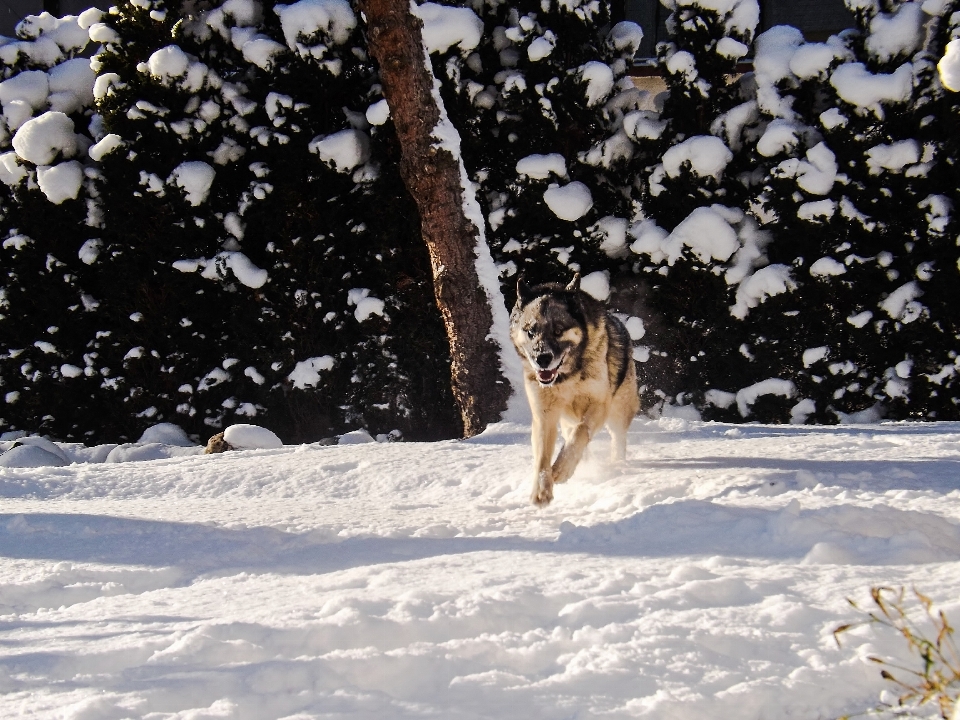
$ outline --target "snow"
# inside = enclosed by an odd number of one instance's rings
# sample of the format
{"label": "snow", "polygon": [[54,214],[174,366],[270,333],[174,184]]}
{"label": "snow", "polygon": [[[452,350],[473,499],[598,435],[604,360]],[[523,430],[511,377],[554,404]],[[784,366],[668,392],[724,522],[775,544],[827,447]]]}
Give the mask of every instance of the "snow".
{"label": "snow", "polygon": [[157,443],[182,447],[190,447],[194,445],[182,428],[172,423],[160,423],[150,427],[144,431],[138,441],[139,444]]}
{"label": "snow", "polygon": [[831,75],[830,82],[841,99],[853,105],[865,108],[871,108],[884,102],[903,103],[909,99],[913,84],[913,71],[910,64],[906,63],[890,74],[871,74],[862,63],[846,63],[839,66]]}
{"label": "snow", "polygon": [[[252,289],[258,289],[264,285],[269,278],[268,272],[256,266],[244,253],[237,251],[231,251],[218,254],[218,258],[222,260],[225,267],[229,269],[241,284]],[[214,268],[216,263],[211,264]]]}
{"label": "snow", "polygon": [[19,101],[24,103],[33,111],[39,111],[46,103],[49,91],[49,77],[46,72],[38,70],[29,70],[20,73],[11,78],[0,83],[0,102],[4,107],[4,115],[8,112],[6,106],[11,103]]}
{"label": "snow", "polygon": [[163,84],[167,86],[171,85],[173,81],[186,75],[191,63],[191,58],[178,46],[172,45],[160,49],[151,54],[147,61],[147,67],[150,75],[157,79]]}
{"label": "snow", "polygon": [[69,161],[52,166],[41,166],[37,168],[37,183],[41,191],[52,204],[58,205],[69,199],[77,199],[84,177],[83,168],[78,161]]}
{"label": "snow", "polygon": [[65,113],[50,111],[22,124],[14,136],[12,142],[13,148],[20,157],[37,165],[51,165],[59,156],[71,157],[77,152],[77,138],[73,121]]}
{"label": "snow", "polygon": [[642,28],[636,23],[629,21],[620,21],[612,28],[608,37],[608,41],[616,50],[632,57],[637,53],[642,42],[644,34]]}
{"label": "snow", "polygon": [[584,292],[598,300],[602,301],[606,301],[610,294],[609,272],[605,271],[596,271],[582,277],[580,283],[580,287]]}
{"label": "snow", "polygon": [[772,157],[780,153],[787,152],[794,148],[798,142],[798,134],[799,128],[792,122],[781,118],[777,118],[770,122],[757,144],[757,152],[764,157]]}
{"label": "snow", "polygon": [[184,190],[187,202],[192,206],[197,207],[206,200],[216,174],[215,168],[202,161],[186,161],[177,166],[173,171],[171,175],[172,182]]}
{"label": "snow", "polygon": [[837,647],[831,630],[861,617],[846,604],[849,597],[863,604],[872,585],[917,586],[953,619],[960,610],[960,493],[955,482],[958,424],[895,424],[832,427],[736,426],[666,418],[634,422],[625,465],[586,461],[545,511],[528,505],[529,427],[503,424],[472,440],[429,444],[371,442],[335,446],[305,445],[105,464],[89,460],[103,449],[62,446],[75,465],[0,469],[4,513],[0,519],[2,715],[99,720],[127,717],[552,718],[593,716],[733,720],[779,717],[835,717],[873,707],[886,684],[869,655],[895,656],[904,651],[895,635],[873,625],[856,629]]}
{"label": "snow", "polygon": [[737,288],[735,304],[730,308],[731,315],[741,320],[745,319],[750,309],[754,308],[768,298],[795,289],[796,285],[792,279],[790,267],[780,264],[773,264],[760,269],[740,282]]}
{"label": "snow", "polygon": [[717,54],[721,56],[737,60],[745,56],[749,53],[749,46],[730,37],[723,37],[717,42],[716,49]]}
{"label": "snow", "polygon": [[384,98],[369,107],[366,111],[365,116],[370,125],[375,126],[381,126],[385,124],[389,118],[390,112],[388,104]]}
{"label": "snow", "polygon": [[814,348],[810,348],[804,351],[802,357],[803,366],[807,368],[824,359],[829,355],[829,348],[825,346]]}
{"label": "snow", "polygon": [[920,147],[916,140],[908,139],[889,144],[881,144],[868,149],[866,153],[866,162],[871,175],[877,175],[884,171],[902,172],[906,166],[918,163],[920,159]]}
{"label": "snow", "polygon": [[607,216],[599,220],[596,224],[596,229],[602,234],[603,238],[599,248],[608,256],[612,258],[622,257],[626,254],[627,246],[628,224],[626,219],[613,216]]}
{"label": "snow", "polygon": [[812,263],[809,269],[810,275],[814,277],[825,277],[841,275],[848,271],[844,265],[833,258],[825,256]]}
{"label": "snow", "polygon": [[287,379],[292,382],[294,387],[300,389],[308,387],[315,387],[319,385],[321,381],[321,372],[332,369],[334,365],[334,358],[328,355],[306,359],[297,363],[293,371],[288,375]]}
{"label": "snow", "polygon": [[834,200],[824,199],[825,200],[814,201],[801,204],[797,210],[797,215],[800,219],[813,222],[821,220],[826,220],[832,217],[836,210],[836,204]]}
{"label": "snow", "polygon": [[888,62],[896,57],[910,55],[917,49],[922,39],[922,28],[924,20],[924,15],[919,2],[905,2],[893,14],[879,13],[871,19],[869,29],[865,44],[867,50],[883,62]]}
{"label": "snow", "polygon": [[960,91],[960,39],[954,39],[947,44],[944,57],[940,60],[937,66],[942,84],[948,89],[955,92]]}
{"label": "snow", "polygon": [[923,311],[923,306],[915,299],[923,294],[915,281],[910,281],[889,294],[879,305],[890,317],[904,323],[908,323],[917,319]]}
{"label": "snow", "polygon": [[441,5],[428,1],[418,6],[411,2],[414,13],[423,23],[422,33],[424,45],[429,53],[443,53],[456,44],[465,53],[476,48],[479,44],[483,34],[483,21],[469,8],[460,8]]}
{"label": "snow", "polygon": [[345,129],[322,138],[315,138],[309,145],[310,152],[316,153],[322,161],[331,165],[339,172],[344,173],[350,172],[366,162],[370,156],[370,140],[368,135],[360,130],[352,129]]}
{"label": "snow", "polygon": [[674,178],[680,176],[683,166],[689,164],[691,171],[696,175],[702,177],[712,177],[719,180],[725,168],[733,158],[732,152],[720,138],[713,136],[694,136],[669,148],[663,155],[662,164],[668,176]]}
{"label": "snow", "polygon": [[837,179],[838,168],[834,154],[825,143],[821,142],[807,151],[805,161],[798,158],[790,158],[781,162],[774,170],[775,174],[790,177],[795,177],[800,188],[811,194],[818,195],[825,195],[829,193]]}
{"label": "snow", "polygon": [[114,150],[120,147],[124,144],[122,137],[114,133],[109,133],[96,143],[91,146],[88,150],[88,155],[96,162],[100,162],[102,158]]}
{"label": "snow", "polygon": [[834,48],[824,43],[807,43],[797,48],[789,60],[790,71],[797,77],[801,79],[810,79],[823,76],[837,57]]}
{"label": "snow", "polygon": [[[341,45],[347,42],[356,25],[357,20],[347,0],[301,0],[291,5],[276,5],[275,10],[280,19],[283,34],[288,47],[305,57],[314,55],[314,49],[300,41],[315,36],[322,32],[330,36],[334,44]],[[322,55],[326,48],[321,45],[315,51]]]}
{"label": "snow", "polygon": [[775,378],[770,378],[740,390],[736,394],[736,401],[740,415],[745,418],[751,414],[750,407],[761,397],[771,395],[792,398],[797,390],[791,381]]}
{"label": "snow", "polygon": [[580,181],[575,181],[562,186],[554,183],[550,185],[543,195],[544,201],[548,207],[558,218],[568,221],[575,221],[587,214],[593,205],[592,195],[588,187]]}
{"label": "snow", "polygon": [[556,43],[556,39],[551,32],[550,36],[545,36],[539,37],[532,41],[527,48],[527,53],[528,57],[531,62],[537,62],[547,57],[552,53]]}
{"label": "snow", "polygon": [[559,153],[544,154],[533,154],[520,159],[516,165],[516,171],[518,175],[524,175],[533,179],[546,179],[553,175],[563,178],[567,176],[566,162],[564,156]]}
{"label": "snow", "polygon": [[235,424],[226,428],[224,432],[224,440],[236,449],[254,450],[259,449],[272,449],[282,447],[282,442],[276,434],[266,428],[248,424]]}
{"label": "snow", "polygon": [[348,305],[355,306],[354,314],[358,322],[363,322],[373,315],[383,316],[385,304],[383,300],[370,296],[370,290],[367,288],[353,288],[348,293]]}
{"label": "snow", "polygon": [[677,226],[663,244],[672,248],[667,251],[668,261],[671,265],[680,254],[680,247],[688,247],[701,262],[708,262],[711,258],[722,262],[728,260],[740,247],[736,232],[729,223],[730,217],[727,212],[728,208],[716,205],[696,208]]}
{"label": "snow", "polygon": [[245,60],[252,63],[265,70],[270,71],[273,66],[275,57],[285,51],[285,46],[276,41],[264,36],[256,35],[242,45],[242,54]]}
{"label": "snow", "polygon": [[579,73],[581,81],[586,83],[585,93],[588,106],[595,106],[607,99],[614,88],[614,74],[611,68],[604,63],[597,61],[589,61],[579,68]]}

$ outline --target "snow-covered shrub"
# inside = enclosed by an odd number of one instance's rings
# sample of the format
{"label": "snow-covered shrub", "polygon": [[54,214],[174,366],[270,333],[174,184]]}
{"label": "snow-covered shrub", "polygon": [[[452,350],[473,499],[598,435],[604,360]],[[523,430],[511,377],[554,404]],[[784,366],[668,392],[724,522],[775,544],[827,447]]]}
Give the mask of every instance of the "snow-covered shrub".
{"label": "snow-covered shrub", "polygon": [[[417,214],[400,181],[392,125],[372,129],[364,114],[380,99],[374,69],[363,48],[359,18],[344,0],[304,0],[290,5],[233,0],[196,12],[176,2],[133,0],[89,20],[89,36],[102,47],[92,62],[98,77],[90,84],[99,114],[88,155],[98,162],[92,205],[100,225],[85,257],[103,285],[93,301],[101,306],[101,325],[84,353],[99,380],[99,398],[108,408],[96,433],[109,440],[136,436],[146,425],[171,421],[204,438],[226,424],[255,418],[289,440],[313,439],[363,425],[376,433],[398,430],[406,437],[449,437],[458,433],[450,395],[446,342],[433,299],[428,259],[420,238]],[[64,388],[86,376],[83,362],[62,381]],[[26,414],[15,425],[32,429],[37,420]]]}
{"label": "snow-covered shrub", "polygon": [[575,270],[590,279],[585,286],[606,298],[611,282],[625,265],[627,228],[631,211],[628,187],[632,180],[627,168],[634,150],[622,129],[623,115],[640,100],[625,72],[643,34],[637,25],[626,22],[609,27],[609,3],[547,0],[512,3],[479,0],[469,3],[472,10],[425,3],[420,6],[436,75],[442,82],[442,94],[447,110],[461,134],[464,161],[478,187],[478,197],[487,220],[486,236],[499,269],[507,304],[515,298],[518,272],[534,282],[570,280]]}
{"label": "snow-covered shrub", "polygon": [[99,249],[99,216],[93,203],[92,178],[95,173],[87,153],[97,126],[92,110],[94,74],[83,54],[89,42],[84,16],[56,18],[47,13],[28,17],[17,26],[16,38],[0,40],[0,301],[0,427],[24,427],[82,440],[85,429],[75,410],[82,405],[95,414],[100,408],[93,397],[108,378],[86,361],[96,340],[97,319],[105,312],[100,303],[100,280],[89,266]]}
{"label": "snow-covered shrub", "polygon": [[758,115],[750,77],[736,78],[737,62],[747,54],[760,15],[756,0],[732,0],[725,2],[665,2],[671,11],[667,24],[668,41],[658,47],[658,61],[670,91],[661,108],[628,114],[624,126],[645,164],[635,167],[640,177],[637,209],[629,231],[629,249],[639,275],[639,294],[644,297],[651,314],[646,345],[638,357],[646,384],[646,404],[702,405],[705,392],[712,388],[750,385],[742,371],[744,359],[735,349],[740,345],[736,317],[784,279],[771,273],[763,278],[751,278],[755,269],[765,264],[764,248],[768,238],[747,211],[754,166],[745,148],[754,131]]}
{"label": "snow-covered shrub", "polygon": [[775,239],[766,249],[769,262],[787,269],[791,283],[745,317],[751,373],[790,380],[797,387],[795,401],[808,403],[803,414],[785,406],[763,419],[830,422],[862,416],[956,418],[956,362],[958,350],[955,225],[952,219],[956,184],[949,179],[949,151],[944,141],[955,133],[944,127],[943,99],[929,57],[942,55],[943,40],[924,30],[938,25],[947,5],[909,2],[884,4],[850,3],[858,27],[824,43],[807,43],[796,29],[776,27],[757,38],[756,77],[763,132],[756,144],[756,155],[766,159],[766,175],[759,190],[757,212]]}

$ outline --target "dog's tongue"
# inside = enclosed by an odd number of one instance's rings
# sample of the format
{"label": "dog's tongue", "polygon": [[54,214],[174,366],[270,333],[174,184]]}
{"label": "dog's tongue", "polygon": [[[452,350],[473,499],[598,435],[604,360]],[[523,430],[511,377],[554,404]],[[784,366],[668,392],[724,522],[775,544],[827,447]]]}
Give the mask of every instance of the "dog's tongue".
{"label": "dog's tongue", "polygon": [[556,377],[559,369],[553,369],[551,370],[539,370],[537,374],[538,374],[538,379],[541,383],[548,384],[553,381]]}

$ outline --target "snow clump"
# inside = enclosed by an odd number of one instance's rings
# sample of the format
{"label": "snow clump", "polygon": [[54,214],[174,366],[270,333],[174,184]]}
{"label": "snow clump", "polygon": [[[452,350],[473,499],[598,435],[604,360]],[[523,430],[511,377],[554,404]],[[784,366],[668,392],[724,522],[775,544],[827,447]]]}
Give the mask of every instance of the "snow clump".
{"label": "snow clump", "polygon": [[187,435],[185,431],[178,425],[171,423],[159,423],[148,428],[144,431],[137,442],[142,444],[155,443],[185,447],[192,447],[196,445]]}
{"label": "snow clump", "polygon": [[69,199],[76,199],[82,186],[84,175],[82,166],[76,161],[69,161],[52,166],[38,166],[37,171],[37,183],[41,191],[51,203],[58,205]]}
{"label": "snow clump", "polygon": [[226,442],[236,449],[273,449],[282,447],[283,443],[277,435],[271,431],[260,426],[249,424],[234,424],[224,430],[223,437]]}
{"label": "snow clump", "polygon": [[520,175],[524,175],[532,179],[546,179],[553,175],[560,177],[567,177],[567,171],[566,162],[563,155],[559,153],[552,153],[547,155],[535,154],[527,156],[518,161],[516,165],[516,172]]}
{"label": "snow clump", "polygon": [[50,111],[44,113],[38,117],[27,121],[18,129],[12,141],[13,148],[21,158],[37,165],[50,165],[60,156],[68,158],[76,154],[77,148],[77,139],[74,123],[67,115],[61,112]]}
{"label": "snow clump", "polygon": [[664,170],[669,177],[675,178],[680,176],[684,165],[688,164],[693,173],[700,177],[712,177],[719,180],[722,173],[733,158],[733,153],[720,138],[713,136],[694,136],[672,147],[664,153],[662,161]]}
{"label": "snow clump", "polygon": [[597,105],[607,98],[613,90],[615,82],[612,69],[604,63],[597,61],[590,61],[581,66],[580,71],[581,80],[587,84],[585,91],[588,107]]}
{"label": "snow clump", "polygon": [[580,284],[580,288],[589,295],[600,301],[606,301],[610,294],[609,272],[605,271],[596,271],[581,278]]}
{"label": "snow clump", "polygon": [[370,141],[368,136],[359,130],[351,129],[346,129],[321,138],[315,138],[309,145],[309,151],[317,154],[322,161],[331,165],[339,172],[346,173],[367,162],[370,156]]}
{"label": "snow clump", "polygon": [[353,288],[348,293],[348,304],[356,307],[354,314],[358,322],[363,322],[368,319],[371,315],[375,314],[380,316],[384,316],[384,301],[370,295],[370,290],[367,288]]}
{"label": "snow clump", "polygon": [[413,5],[414,12],[423,24],[422,36],[425,47],[430,54],[446,52],[451,46],[458,45],[463,53],[474,49],[479,45],[483,32],[483,22],[471,9],[446,6],[430,2],[418,5]]}
{"label": "snow clump", "polygon": [[944,56],[937,65],[942,84],[949,90],[956,92],[960,92],[960,39],[954,39],[949,42],[946,47],[946,51]]}
{"label": "snow clump", "polygon": [[731,315],[741,320],[745,319],[750,309],[754,308],[768,298],[795,289],[797,285],[793,282],[789,266],[780,264],[775,264],[761,268],[744,280],[738,285],[735,304],[730,308]]}
{"label": "snow clump", "polygon": [[188,161],[176,166],[171,175],[171,180],[179,187],[183,189],[186,195],[186,200],[194,207],[198,206],[206,200],[215,176],[215,169],[203,161]]}
{"label": "snow clump", "polygon": [[297,363],[294,369],[286,378],[298,389],[304,389],[308,387],[315,387],[319,385],[321,380],[320,375],[321,371],[327,371],[332,369],[334,365],[334,360],[332,356],[324,355],[324,356],[309,358]]}
{"label": "snow clump", "polygon": [[175,80],[184,76],[187,72],[191,64],[191,59],[181,48],[175,45],[171,45],[155,51],[147,60],[147,67],[150,75],[157,79],[165,86],[170,86]]}
{"label": "snow clump", "polygon": [[548,207],[558,218],[568,221],[575,221],[587,214],[593,205],[592,195],[588,187],[581,182],[575,181],[563,186],[553,184],[543,193],[544,200]]}
{"label": "snow clump", "polygon": [[874,74],[869,72],[863,63],[845,63],[837,68],[831,76],[830,81],[840,98],[849,103],[864,108],[874,108],[885,102],[896,103],[903,103],[909,100],[913,87],[913,72],[911,64],[905,63],[891,74]]}
{"label": "snow clump", "polygon": [[334,44],[341,45],[347,42],[351,33],[355,29],[357,20],[347,0],[301,0],[291,5],[277,5],[275,10],[280,18],[283,35],[289,48],[304,57],[312,56],[322,60],[326,50],[325,46],[310,47],[301,42],[318,35],[322,32],[330,37]]}

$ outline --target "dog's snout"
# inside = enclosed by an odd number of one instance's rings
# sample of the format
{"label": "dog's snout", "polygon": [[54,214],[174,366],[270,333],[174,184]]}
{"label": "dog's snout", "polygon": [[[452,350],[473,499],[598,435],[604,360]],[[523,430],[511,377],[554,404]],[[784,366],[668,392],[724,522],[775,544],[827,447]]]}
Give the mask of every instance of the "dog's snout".
{"label": "dog's snout", "polygon": [[554,357],[552,353],[546,352],[537,355],[536,360],[537,365],[541,368],[545,369],[549,367]]}

